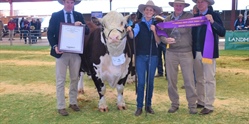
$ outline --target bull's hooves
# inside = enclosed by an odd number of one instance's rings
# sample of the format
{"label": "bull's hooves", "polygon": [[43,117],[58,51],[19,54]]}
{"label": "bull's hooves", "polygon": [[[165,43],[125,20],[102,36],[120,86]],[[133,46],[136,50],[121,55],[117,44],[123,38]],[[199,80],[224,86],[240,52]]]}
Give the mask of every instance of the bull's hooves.
{"label": "bull's hooves", "polygon": [[134,84],[134,82],[125,82],[128,84]]}
{"label": "bull's hooves", "polygon": [[78,91],[78,94],[84,94],[85,93],[84,90],[80,90],[82,91]]}
{"label": "bull's hooves", "polygon": [[118,106],[117,109],[120,110],[126,110],[127,109],[126,106]]}
{"label": "bull's hooves", "polygon": [[106,109],[99,109],[100,112],[108,112],[108,108],[104,108]]}
{"label": "bull's hooves", "polygon": [[123,106],[123,109],[126,110],[128,108],[125,106]]}

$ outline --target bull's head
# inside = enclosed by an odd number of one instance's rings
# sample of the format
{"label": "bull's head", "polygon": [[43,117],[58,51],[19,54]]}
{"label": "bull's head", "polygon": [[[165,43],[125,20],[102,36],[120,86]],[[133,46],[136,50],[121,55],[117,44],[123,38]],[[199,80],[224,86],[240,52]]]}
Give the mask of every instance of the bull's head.
{"label": "bull's head", "polygon": [[114,11],[112,11],[108,13],[101,19],[99,19],[99,20],[103,27],[103,35],[102,33],[106,45],[110,54],[113,56],[118,56],[123,53],[124,48],[125,50],[126,40],[126,31],[125,27],[127,22],[128,15],[127,17],[124,17],[121,13]]}

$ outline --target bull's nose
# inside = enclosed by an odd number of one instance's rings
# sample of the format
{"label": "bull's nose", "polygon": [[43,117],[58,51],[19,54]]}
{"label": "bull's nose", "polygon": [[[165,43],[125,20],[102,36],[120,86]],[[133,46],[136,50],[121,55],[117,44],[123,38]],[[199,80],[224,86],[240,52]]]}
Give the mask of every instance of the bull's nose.
{"label": "bull's nose", "polygon": [[110,39],[114,41],[118,41],[119,40],[119,36],[117,35],[113,35],[108,37],[110,38]]}

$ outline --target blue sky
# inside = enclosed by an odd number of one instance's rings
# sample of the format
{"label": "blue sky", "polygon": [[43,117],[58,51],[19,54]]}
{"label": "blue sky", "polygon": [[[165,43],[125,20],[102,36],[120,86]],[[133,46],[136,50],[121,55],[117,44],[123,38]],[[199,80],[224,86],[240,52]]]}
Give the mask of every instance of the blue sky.
{"label": "blue sky", "polygon": [[[54,1],[52,2],[33,2],[13,3],[13,6],[14,10],[19,10],[18,16],[19,15],[51,15],[51,13],[60,10],[64,7],[57,2],[58,1]],[[91,13],[91,11],[96,11],[109,12],[110,10],[109,0],[82,0],[82,1],[79,5],[75,6],[75,10],[80,12],[83,13]],[[139,4],[144,4],[148,1],[146,0],[113,0],[112,5],[112,10],[122,11],[129,12],[135,12]],[[215,0],[215,5],[214,3],[213,8],[216,10],[231,10],[231,6],[232,0]],[[164,12],[165,11],[173,11],[173,8],[168,5],[168,2],[171,2],[175,0],[153,0],[156,5],[163,7]],[[249,0],[239,0],[238,6],[238,10],[243,10],[247,7],[249,10]],[[0,6],[0,10],[10,10],[9,5],[9,3],[1,3]],[[191,1],[193,0],[184,0],[189,3],[190,3],[190,7],[185,8],[185,11],[190,11],[195,4]],[[4,13],[6,14],[9,15],[9,13]]]}

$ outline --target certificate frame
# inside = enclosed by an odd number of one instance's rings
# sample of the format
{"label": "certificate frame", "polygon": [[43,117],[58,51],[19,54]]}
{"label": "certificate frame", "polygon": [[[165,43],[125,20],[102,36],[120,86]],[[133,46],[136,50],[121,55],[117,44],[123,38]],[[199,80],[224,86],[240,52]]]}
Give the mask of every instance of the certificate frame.
{"label": "certificate frame", "polygon": [[74,53],[83,54],[84,46],[85,27],[85,25],[75,26],[74,24],[64,23],[60,23],[59,37],[58,46],[59,51],[63,52]]}

